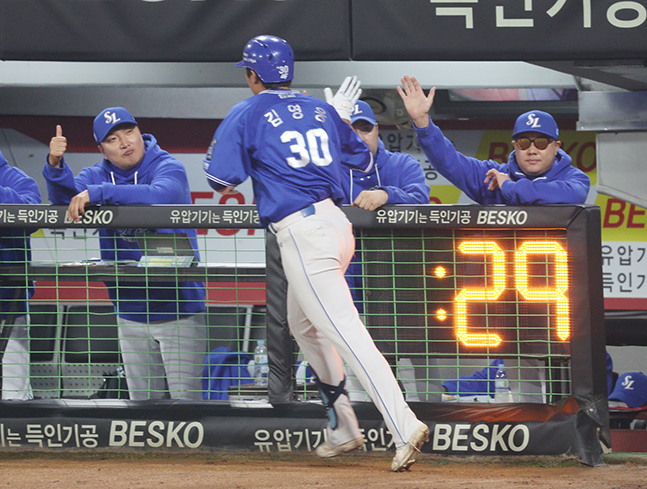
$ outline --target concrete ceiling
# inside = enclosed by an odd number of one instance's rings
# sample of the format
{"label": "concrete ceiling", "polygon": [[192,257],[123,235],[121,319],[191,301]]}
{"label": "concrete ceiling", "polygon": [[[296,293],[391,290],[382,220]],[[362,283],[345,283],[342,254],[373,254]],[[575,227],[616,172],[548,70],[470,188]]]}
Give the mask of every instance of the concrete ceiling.
{"label": "concrete ceiling", "polygon": [[[141,117],[222,118],[234,104],[250,96],[241,70],[228,63],[132,63],[42,62],[0,61],[0,115],[19,115],[93,116],[104,107],[114,105],[126,106]],[[307,90],[310,95],[323,98],[323,87],[337,87],[346,75],[358,75],[367,94],[372,90],[394,90],[403,74],[415,75],[424,87],[454,88],[576,88],[580,90],[618,90],[647,88],[647,70],[614,67],[596,68],[557,63],[542,65],[519,62],[297,62],[294,89]],[[461,117],[471,117],[468,112]]]}
{"label": "concrete ceiling", "polygon": [[539,66],[565,73],[581,79],[588,79],[620,89],[635,91],[647,91],[647,64],[645,60],[614,60],[612,61],[599,61],[579,62],[573,61],[539,62],[533,63]]}

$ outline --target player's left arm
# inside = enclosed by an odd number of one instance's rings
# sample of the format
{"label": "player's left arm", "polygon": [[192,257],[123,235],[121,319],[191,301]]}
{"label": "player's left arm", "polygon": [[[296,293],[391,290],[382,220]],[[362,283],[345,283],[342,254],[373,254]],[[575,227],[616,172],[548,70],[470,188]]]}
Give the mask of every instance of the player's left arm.
{"label": "player's left arm", "polygon": [[388,194],[388,204],[429,204],[430,188],[425,179],[425,175],[419,162],[410,155],[402,153],[397,155],[397,171],[393,174],[397,175],[397,181],[392,181],[384,178],[383,185],[379,188],[385,190]]}
{"label": "player's left arm", "polygon": [[483,183],[487,184],[487,190],[492,191],[496,190],[501,188],[504,182],[511,180],[510,176],[508,174],[501,172],[494,168],[489,169],[487,172]]}
{"label": "player's left arm", "polygon": [[554,204],[584,204],[587,198],[590,186],[590,181],[584,173],[572,175],[569,180],[559,180],[547,181],[543,179],[528,180],[524,179],[515,182],[511,180],[503,182],[501,188],[502,194],[507,204],[512,205],[531,205]]}
{"label": "player's left arm", "polygon": [[89,202],[94,203],[113,205],[149,204],[176,204],[185,203],[185,196],[189,188],[188,179],[185,168],[179,161],[173,159],[166,161],[157,168],[155,175],[150,183],[146,184],[128,185],[114,185],[108,182],[95,185],[88,185]]}
{"label": "player's left arm", "polygon": [[234,193],[236,193],[235,188],[234,186],[227,186],[220,189],[219,190],[212,186],[212,188],[213,188],[219,193],[222,195],[226,195]]}
{"label": "player's left arm", "polygon": [[331,111],[330,114],[336,122],[336,126],[340,140],[342,155],[342,164],[352,169],[366,173],[371,171],[373,167],[374,161],[373,155],[366,144],[352,128],[349,124],[343,121],[335,111]]}

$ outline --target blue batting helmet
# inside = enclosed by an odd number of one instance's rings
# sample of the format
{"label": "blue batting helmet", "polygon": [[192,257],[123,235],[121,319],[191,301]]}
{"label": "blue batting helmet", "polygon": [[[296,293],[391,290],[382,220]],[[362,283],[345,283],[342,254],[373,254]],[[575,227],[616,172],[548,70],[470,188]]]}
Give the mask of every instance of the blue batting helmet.
{"label": "blue batting helmet", "polygon": [[264,83],[273,83],[284,82],[292,80],[294,76],[294,55],[291,47],[285,40],[275,36],[267,35],[262,35],[253,38],[246,44],[243,54],[243,59],[234,66],[239,67],[243,67],[252,69]]}

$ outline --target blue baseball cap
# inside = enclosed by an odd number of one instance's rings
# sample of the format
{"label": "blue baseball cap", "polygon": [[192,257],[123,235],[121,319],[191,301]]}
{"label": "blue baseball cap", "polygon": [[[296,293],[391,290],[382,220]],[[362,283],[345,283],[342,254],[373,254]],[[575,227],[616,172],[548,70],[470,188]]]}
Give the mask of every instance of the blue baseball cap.
{"label": "blue baseball cap", "polygon": [[119,107],[109,107],[100,112],[94,120],[93,129],[94,137],[97,143],[99,143],[106,139],[111,130],[120,125],[127,124],[139,125],[134,118],[125,108]]}
{"label": "blue baseball cap", "polygon": [[359,120],[363,120],[368,122],[375,126],[377,124],[375,116],[373,111],[368,103],[362,100],[358,100],[355,105],[353,113],[351,116],[351,124],[352,124]]}
{"label": "blue baseball cap", "polygon": [[630,408],[639,408],[647,404],[647,376],[641,372],[629,372],[619,376],[616,382],[614,390],[609,396],[609,400],[612,400],[624,402]]}
{"label": "blue baseball cap", "polygon": [[533,110],[520,115],[515,122],[512,138],[513,140],[523,133],[532,132],[541,133],[553,139],[557,140],[559,135],[559,130],[553,117],[548,113],[537,110]]}

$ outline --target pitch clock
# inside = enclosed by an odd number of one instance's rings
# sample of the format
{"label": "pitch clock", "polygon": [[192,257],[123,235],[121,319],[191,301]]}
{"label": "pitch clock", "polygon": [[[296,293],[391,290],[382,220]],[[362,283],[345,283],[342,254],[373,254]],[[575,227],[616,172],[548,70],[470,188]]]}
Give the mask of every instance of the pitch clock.
{"label": "pitch clock", "polygon": [[426,206],[420,207],[394,206],[375,214],[372,222],[362,222],[359,215],[353,215],[363,265],[364,305],[366,320],[372,335],[383,351],[414,354],[536,357],[570,357],[574,339],[594,333],[594,328],[602,328],[599,211],[593,206],[556,206],[537,208],[510,208],[474,206]]}

